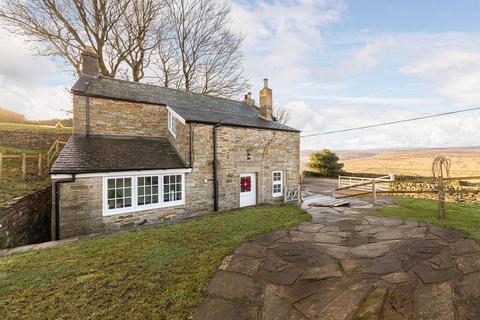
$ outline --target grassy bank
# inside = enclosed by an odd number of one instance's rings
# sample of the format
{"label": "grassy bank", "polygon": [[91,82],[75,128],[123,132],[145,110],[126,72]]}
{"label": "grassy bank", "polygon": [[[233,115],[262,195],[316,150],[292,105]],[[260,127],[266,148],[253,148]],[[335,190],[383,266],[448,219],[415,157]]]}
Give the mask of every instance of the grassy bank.
{"label": "grassy bank", "polygon": [[224,257],[242,242],[255,235],[297,224],[309,219],[309,215],[297,206],[262,206],[216,215],[211,215],[188,222],[134,231],[96,239],[80,241],[72,245],[0,258],[0,319],[72,319],[187,319],[201,298],[202,290]]}
{"label": "grassy bank", "polygon": [[[50,184],[50,179],[48,175],[41,176],[37,176],[37,159],[27,159],[27,181],[23,181],[21,178],[21,159],[4,159],[2,166],[2,174],[0,180],[0,203],[2,203],[13,198],[21,196],[33,191],[42,189]],[[23,153],[35,155],[39,153],[45,153],[41,150],[29,149],[21,148],[0,146],[0,153],[21,155]],[[45,166],[45,161],[43,165]]]}
{"label": "grassy bank", "polygon": [[438,210],[437,201],[406,198],[400,198],[395,201],[399,206],[387,207],[372,211],[372,215],[389,216],[407,219],[412,219],[460,231],[480,242],[480,206],[467,204],[451,203],[446,203],[446,219],[442,220],[438,219]]}
{"label": "grassy bank", "polygon": [[0,122],[0,131],[10,131],[33,132],[38,132],[55,133],[59,134],[66,133],[72,133],[74,129],[70,128],[57,128],[52,126],[38,125],[30,124],[8,123]]}

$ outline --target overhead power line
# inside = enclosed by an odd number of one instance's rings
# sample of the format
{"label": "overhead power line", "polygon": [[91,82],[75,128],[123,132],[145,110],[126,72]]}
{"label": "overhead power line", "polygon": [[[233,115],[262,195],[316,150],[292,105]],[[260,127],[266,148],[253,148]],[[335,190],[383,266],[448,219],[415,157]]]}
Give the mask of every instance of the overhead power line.
{"label": "overhead power line", "polygon": [[301,138],[311,137],[316,136],[333,134],[338,133],[365,129],[390,125],[427,119],[455,114],[467,112],[471,111],[480,110],[480,107],[475,107],[473,108],[465,109],[448,112],[413,118],[394,121],[375,124],[358,127],[337,130],[317,133],[305,135],[301,136]]}

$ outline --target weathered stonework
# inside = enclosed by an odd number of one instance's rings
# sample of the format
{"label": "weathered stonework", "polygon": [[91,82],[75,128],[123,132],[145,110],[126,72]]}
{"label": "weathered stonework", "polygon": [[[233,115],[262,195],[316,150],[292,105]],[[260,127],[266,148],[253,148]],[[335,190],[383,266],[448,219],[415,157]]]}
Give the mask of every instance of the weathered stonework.
{"label": "weathered stonework", "polygon": [[0,145],[5,146],[10,146],[22,148],[44,149],[48,150],[53,144],[57,140],[63,141],[67,141],[71,135],[67,133],[59,133],[39,132],[17,131],[0,131]]}
{"label": "weathered stonework", "polygon": [[49,230],[51,209],[51,188],[49,187],[44,190],[33,192],[25,196],[13,199],[5,203],[0,206],[0,249],[8,248],[25,245],[48,241],[50,240],[50,234]]}
{"label": "weathered stonework", "polygon": [[[213,125],[176,122],[175,137],[168,131],[167,124],[168,109],[163,106],[152,105],[96,98],[90,98],[90,134],[157,137],[167,137],[188,166],[192,168],[191,172],[185,174],[185,204],[177,207],[162,208],[105,217],[102,216],[102,177],[78,177],[74,183],[64,183],[61,188],[60,213],[60,237],[63,238],[130,227],[142,222],[155,223],[192,216],[207,212],[213,211]],[[272,171],[282,171],[284,188],[299,184],[299,161],[300,145],[298,132],[278,131],[240,127],[222,126],[217,129],[217,165],[219,188],[219,210],[227,210],[240,207],[240,173],[256,173],[256,203],[278,203],[283,201],[283,197],[272,197]],[[74,134],[86,134],[86,97],[74,95]],[[52,222],[52,233],[56,229]]]}

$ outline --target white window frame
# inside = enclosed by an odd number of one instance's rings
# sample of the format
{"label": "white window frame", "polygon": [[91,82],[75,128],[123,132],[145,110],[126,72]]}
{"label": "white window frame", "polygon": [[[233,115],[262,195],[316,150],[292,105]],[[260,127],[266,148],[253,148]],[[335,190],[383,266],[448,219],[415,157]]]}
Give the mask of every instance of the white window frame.
{"label": "white window frame", "polygon": [[168,111],[168,129],[171,134],[175,137],[176,137],[176,132],[175,119],[176,119],[173,113],[169,110]]}
{"label": "white window frame", "polygon": [[[272,174],[272,196],[274,197],[278,197],[283,196],[283,172],[281,171],[273,171]],[[275,182],[274,177],[276,173],[280,173],[280,180]],[[280,192],[274,192],[275,186],[276,185],[280,185]]]}
{"label": "white window frame", "polygon": [[[128,175],[120,173],[117,175],[109,175],[103,177],[102,214],[104,216],[110,216],[120,214],[149,210],[159,208],[164,208],[183,205],[185,204],[185,172],[165,172],[163,173],[157,173],[153,174],[143,173]],[[114,209],[108,209],[108,180],[117,178],[131,178],[132,180],[131,186],[132,190],[131,194],[132,200],[132,206],[130,207]],[[154,204],[142,205],[138,205],[138,177],[152,177],[157,176],[159,180],[158,190],[159,202]],[[181,193],[182,199],[177,201],[168,202],[164,202],[164,196],[163,192],[164,190],[163,177],[167,175],[180,175],[182,178],[182,191]]]}

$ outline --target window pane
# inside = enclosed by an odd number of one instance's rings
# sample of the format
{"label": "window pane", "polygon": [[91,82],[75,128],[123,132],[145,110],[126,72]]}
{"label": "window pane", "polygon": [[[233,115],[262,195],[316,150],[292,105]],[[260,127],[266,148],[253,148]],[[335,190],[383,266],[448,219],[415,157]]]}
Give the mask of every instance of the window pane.
{"label": "window pane", "polygon": [[154,186],[153,188],[152,186],[152,194],[153,194],[157,195],[158,193],[158,186]]}
{"label": "window pane", "polygon": [[108,203],[108,209],[115,209],[115,200],[109,200]]}
{"label": "window pane", "polygon": [[118,198],[122,198],[123,196],[123,189],[117,189],[116,192],[116,197]]}
{"label": "window pane", "polygon": [[144,205],[144,197],[138,197],[138,205]]}
{"label": "window pane", "polygon": [[124,206],[123,199],[117,199],[116,202],[116,208],[123,208]]}
{"label": "window pane", "polygon": [[117,188],[122,187],[123,187],[123,179],[116,179],[116,186]]}
{"label": "window pane", "polygon": [[126,178],[125,181],[125,187],[131,187],[131,178]]}
{"label": "window pane", "polygon": [[111,189],[115,188],[115,180],[113,179],[108,179],[108,188]]}
{"label": "window pane", "polygon": [[126,198],[125,201],[125,207],[131,207],[131,198]]}
{"label": "window pane", "polygon": [[138,195],[140,196],[144,195],[144,187],[139,187],[138,190]]}
{"label": "window pane", "polygon": [[169,176],[164,176],[164,184],[168,184],[169,182]]}
{"label": "window pane", "polygon": [[182,193],[181,195],[181,192],[177,192],[176,195],[176,201],[182,200],[181,197]]}
{"label": "window pane", "polygon": [[155,176],[153,177],[152,178],[152,182],[154,185],[158,185],[158,178],[159,177]]}
{"label": "window pane", "polygon": [[150,204],[151,202],[151,196],[146,196],[145,199],[145,204]]}
{"label": "window pane", "polygon": [[145,185],[151,185],[151,179],[152,181],[151,177],[146,177],[145,180]]}
{"label": "window pane", "polygon": [[143,177],[139,177],[138,180],[138,186],[143,186],[144,184],[144,178]]}
{"label": "window pane", "polygon": [[158,195],[154,195],[153,197],[152,195],[152,203],[158,203]]}
{"label": "window pane", "polygon": [[115,190],[111,189],[113,190],[108,190],[108,199],[112,199],[115,198]]}
{"label": "window pane", "polygon": [[145,187],[145,195],[151,195],[151,187],[149,186],[147,187]]}

